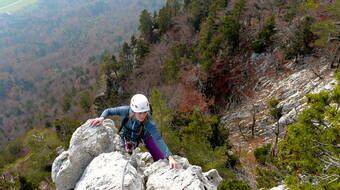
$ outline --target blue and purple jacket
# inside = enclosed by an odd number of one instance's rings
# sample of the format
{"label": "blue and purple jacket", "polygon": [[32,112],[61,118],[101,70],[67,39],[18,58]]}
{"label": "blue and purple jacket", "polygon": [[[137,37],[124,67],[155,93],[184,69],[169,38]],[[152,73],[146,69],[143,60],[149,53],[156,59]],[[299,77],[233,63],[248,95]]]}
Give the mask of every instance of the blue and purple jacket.
{"label": "blue and purple jacket", "polygon": [[[142,139],[143,139],[146,146],[146,147],[152,155],[155,161],[156,160],[161,159],[165,157],[171,156],[172,154],[165,143],[157,129],[156,125],[152,119],[150,115],[148,120],[144,125],[144,134],[142,135]],[[117,115],[121,117],[123,119],[129,115],[131,111],[129,106],[122,106],[118,107],[105,109],[101,115],[101,117],[105,118],[111,115]],[[123,131],[126,127],[127,128],[131,131],[139,131],[139,127],[141,127],[141,122],[135,119],[131,118],[124,124]],[[130,133],[130,138],[137,138],[138,134],[134,132]],[[163,154],[163,157],[159,155],[158,156],[158,152]],[[157,150],[154,149],[159,149]]]}

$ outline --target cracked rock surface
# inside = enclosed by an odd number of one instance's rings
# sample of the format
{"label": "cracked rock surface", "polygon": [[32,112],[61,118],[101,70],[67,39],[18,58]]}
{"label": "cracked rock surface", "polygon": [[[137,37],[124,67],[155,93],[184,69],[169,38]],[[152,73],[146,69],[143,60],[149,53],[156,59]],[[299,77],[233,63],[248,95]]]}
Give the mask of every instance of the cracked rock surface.
{"label": "cracked rock surface", "polygon": [[174,157],[178,164],[177,169],[171,169],[167,160],[161,160],[154,163],[151,156],[148,152],[141,152],[137,148],[132,157],[125,153],[120,142],[120,138],[112,120],[106,119],[101,126],[93,127],[87,122],[78,128],[72,136],[69,149],[61,153],[54,161],[52,167],[52,178],[58,190],[62,190],[73,189],[77,190],[88,189],[105,190],[109,189],[140,190],[162,190],[166,189],[173,190],[177,189],[190,190],[217,190],[217,186],[222,180],[216,169],[213,169],[207,172],[202,172],[201,167],[190,164],[187,159],[176,155]]}

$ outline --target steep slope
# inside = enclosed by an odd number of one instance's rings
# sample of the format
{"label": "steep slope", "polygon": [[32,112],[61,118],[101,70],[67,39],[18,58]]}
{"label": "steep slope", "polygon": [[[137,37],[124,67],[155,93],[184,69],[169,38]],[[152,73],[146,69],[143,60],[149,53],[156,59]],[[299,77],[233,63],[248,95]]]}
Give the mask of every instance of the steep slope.
{"label": "steep slope", "polygon": [[[262,165],[256,161],[254,154],[256,149],[261,147],[266,144],[270,144],[275,145],[276,138],[282,140],[287,134],[287,126],[296,122],[298,116],[305,107],[306,99],[305,95],[308,93],[316,93],[322,91],[330,91],[337,85],[334,74],[335,69],[330,68],[329,62],[322,62],[305,64],[296,66],[291,62],[287,64],[287,71],[278,75],[269,75],[265,74],[258,78],[258,82],[254,89],[254,95],[245,97],[247,101],[244,101],[237,106],[224,111],[223,116],[223,120],[224,126],[230,129],[231,134],[229,138],[234,147],[232,152],[239,157],[242,164],[242,169],[246,177],[255,187],[256,183],[256,168]],[[268,104],[271,98],[276,98],[280,103],[276,106],[281,108],[282,114],[278,122],[270,115],[270,107]],[[262,59],[266,59],[269,55],[263,55]],[[308,60],[314,60],[310,56]],[[260,63],[265,65],[265,62]],[[316,75],[315,71],[319,72]]]}
{"label": "steep slope", "polygon": [[[136,33],[138,18],[141,10],[146,9],[151,11],[158,10],[163,4],[163,0],[146,1],[127,1],[117,0],[113,1],[101,0],[94,1],[39,1],[38,8],[33,11],[22,14],[17,13],[7,14],[0,14],[0,100],[0,105],[4,110],[0,115],[0,144],[12,138],[17,134],[36,125],[43,125],[54,120],[56,114],[62,114],[71,109],[69,104],[70,94],[75,97],[75,93],[83,92],[89,87],[95,87],[95,80],[98,75],[98,69],[96,65],[101,56],[106,52],[115,50],[121,42],[130,38],[132,34]],[[17,128],[19,123],[21,127]]]}
{"label": "steep slope", "polygon": [[[273,147],[273,154],[277,155],[278,142],[285,137],[287,126],[295,122],[297,116],[305,106],[304,96],[308,93],[334,89],[336,85],[334,74],[338,68],[340,60],[339,31],[339,1],[326,2],[302,1],[231,1],[227,3],[223,1],[209,1],[210,6],[204,5],[202,1],[187,1],[175,14],[171,8],[176,7],[176,1],[168,1],[168,7],[163,11],[170,10],[169,24],[157,43],[151,42],[150,53],[143,58],[143,63],[136,66],[131,76],[120,85],[127,94],[142,93],[153,96],[153,88],[161,91],[162,97],[172,109],[180,113],[192,112],[195,108],[208,115],[221,113],[224,127],[230,129],[230,140],[233,145],[232,151],[227,153],[240,158],[242,166],[235,171],[237,178],[248,181],[256,190],[256,167],[262,167],[256,160],[254,153],[256,149],[268,143]],[[278,106],[282,112],[278,125],[270,114],[270,107],[267,102],[273,98],[278,99]],[[174,128],[183,127],[182,123],[178,126],[175,121],[168,124]],[[203,14],[196,14],[198,10]]]}
{"label": "steep slope", "polygon": [[[338,28],[340,1],[267,1],[237,0],[233,1],[215,0],[193,0],[185,1],[169,0],[161,10],[153,15],[147,11],[142,11],[140,19],[140,36],[124,43],[118,52],[108,54],[102,60],[101,67],[106,85],[105,91],[95,100],[97,114],[107,107],[127,104],[132,94],[143,93],[149,96],[154,109],[153,117],[170,149],[176,154],[188,158],[189,162],[200,166],[205,171],[216,168],[225,181],[219,186],[223,189],[232,189],[243,188],[248,189],[271,188],[287,180],[294,188],[335,189],[339,182],[337,175],[320,182],[319,179],[330,177],[323,175],[324,169],[308,171],[307,163],[307,174],[301,166],[320,155],[306,149],[307,159],[297,161],[299,165],[288,165],[279,156],[281,150],[279,144],[287,135],[287,125],[296,122],[296,117],[306,106],[305,93],[330,90],[335,86],[334,74],[339,66],[339,28]],[[330,140],[333,154],[338,155],[337,117],[340,109],[332,112],[335,117]],[[71,130],[57,131],[64,141]],[[52,126],[57,130],[71,122],[59,122],[63,124]],[[335,173],[340,170],[336,162],[330,169]],[[82,121],[86,119],[87,115],[83,115]],[[88,178],[94,179],[89,173]],[[338,107],[339,102],[333,104]],[[309,152],[314,155],[308,157]]]}

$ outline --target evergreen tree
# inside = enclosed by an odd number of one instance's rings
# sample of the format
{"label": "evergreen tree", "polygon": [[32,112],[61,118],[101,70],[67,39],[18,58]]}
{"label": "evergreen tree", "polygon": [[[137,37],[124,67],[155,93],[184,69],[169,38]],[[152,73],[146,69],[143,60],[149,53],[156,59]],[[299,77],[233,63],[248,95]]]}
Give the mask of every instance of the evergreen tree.
{"label": "evergreen tree", "polygon": [[[219,126],[219,118],[216,116],[208,117],[204,117],[201,112],[197,110],[192,113],[190,117],[191,121],[188,126],[181,127],[180,133],[180,137],[182,141],[183,149],[185,154],[191,163],[202,167],[204,171],[206,171],[214,168],[218,170],[221,176],[226,177],[232,177],[232,173],[231,170],[227,169],[226,165],[228,158],[227,151],[229,147],[228,141],[226,137],[228,136],[228,131],[224,129]],[[216,138],[216,134],[222,137],[223,141],[219,142],[220,138]],[[218,125],[217,132],[213,132],[215,125]],[[215,146],[218,144],[220,146]]]}
{"label": "evergreen tree", "polygon": [[318,38],[315,42],[314,44],[318,46],[324,46],[328,41],[332,39],[335,40],[340,40],[340,33],[339,28],[338,30],[335,23],[337,22],[335,21],[340,19],[340,0],[336,0],[335,3],[331,4],[326,7],[326,10],[330,13],[335,17],[335,19],[333,18],[325,19],[314,24],[311,27],[312,32],[318,36]]}
{"label": "evergreen tree", "polygon": [[153,30],[154,23],[153,19],[148,11],[144,9],[141,13],[139,20],[139,26],[138,28],[141,34],[142,38],[148,42],[150,43],[152,42]]}
{"label": "evergreen tree", "polygon": [[172,15],[171,8],[170,6],[164,6],[159,12],[158,16],[157,23],[159,27],[159,32],[161,37],[171,26],[171,19]]}
{"label": "evergreen tree", "polygon": [[172,126],[172,122],[174,119],[174,112],[166,103],[162,98],[162,96],[161,91],[157,90],[158,89],[153,89],[151,95],[150,101],[152,106],[153,115],[153,119],[159,128],[162,137],[165,141],[169,147],[171,149],[172,153],[177,154],[181,151],[181,144],[180,140],[178,136],[179,131],[175,129],[173,125]]}
{"label": "evergreen tree", "polygon": [[132,54],[133,56],[132,61],[133,59],[133,65],[137,66],[137,65],[141,64],[141,63],[143,59],[149,52],[149,44],[142,39],[138,39],[133,35],[131,38],[130,42],[130,46],[132,50]]}
{"label": "evergreen tree", "polygon": [[175,46],[170,48],[171,55],[166,57],[165,60],[166,63],[164,67],[164,75],[165,81],[169,83],[173,82],[177,82],[180,76],[180,66],[186,62],[188,62],[191,56],[190,48],[187,47],[186,44],[180,44],[182,45]]}
{"label": "evergreen tree", "polygon": [[314,19],[310,17],[306,17],[298,27],[298,28],[295,32],[295,34],[291,44],[289,44],[285,51],[287,59],[291,59],[298,56],[303,56],[308,54],[312,52],[312,49],[311,44],[314,42],[315,38],[314,34],[311,30],[311,25],[313,24],[314,20]]}
{"label": "evergreen tree", "polygon": [[269,111],[269,115],[275,120],[276,124],[276,129],[273,130],[273,131],[275,135],[275,140],[274,145],[272,149],[272,155],[275,156],[276,156],[276,152],[278,141],[278,140],[280,133],[280,125],[279,121],[283,114],[282,115],[282,111],[283,107],[282,106],[278,106],[279,102],[279,101],[277,98],[273,97],[267,102],[270,109]]}
{"label": "evergreen tree", "polygon": [[[281,144],[282,149],[281,154],[281,160],[293,174],[292,176],[287,178],[286,181],[293,189],[297,187],[302,188],[307,188],[307,186],[314,186],[319,189],[338,189],[340,185],[340,151],[339,146],[340,132],[340,112],[339,108],[340,104],[340,71],[337,75],[338,84],[334,90],[330,92],[322,92],[315,94],[307,94],[307,102],[308,108],[303,111],[298,118],[298,123],[288,126],[288,134]],[[304,179],[299,177],[304,176]]]}
{"label": "evergreen tree", "polygon": [[222,40],[226,42],[227,42],[229,48],[231,52],[235,52],[234,51],[237,47],[238,46],[239,38],[240,25],[234,17],[228,15],[226,16],[225,16],[222,22],[222,26],[220,30],[222,34]]}
{"label": "evergreen tree", "polygon": [[91,91],[86,91],[80,94],[80,102],[79,102],[82,108],[85,112],[89,112],[94,99],[91,93],[89,92]]}
{"label": "evergreen tree", "polygon": [[149,44],[147,43],[142,39],[138,39],[136,42],[136,46],[133,52],[136,58],[135,60],[135,64],[137,65],[141,63],[143,59],[149,52]]}
{"label": "evergreen tree", "polygon": [[64,112],[66,113],[71,107],[72,97],[70,95],[66,95],[62,97],[60,101],[60,105],[62,106],[63,113]]}
{"label": "evergreen tree", "polygon": [[201,23],[202,23],[206,16],[208,16],[209,6],[210,6],[212,1],[210,0],[191,0],[190,4],[188,1],[186,7],[188,7],[189,17],[189,23],[191,23],[196,31],[199,31]]}
{"label": "evergreen tree", "polygon": [[218,190],[251,190],[250,186],[246,183],[242,181],[238,180],[231,180],[229,181],[225,181],[220,184],[219,183]]}
{"label": "evergreen tree", "polygon": [[110,78],[113,72],[116,76],[119,76],[119,73],[121,69],[121,65],[117,62],[116,58],[113,54],[112,56],[108,56],[104,57],[103,61],[100,65],[100,72],[104,74],[106,78]]}
{"label": "evergreen tree", "polygon": [[134,67],[133,62],[133,57],[132,50],[128,43],[126,42],[124,42],[119,53],[119,64],[121,68],[120,77],[123,78],[127,77]]}
{"label": "evergreen tree", "polygon": [[157,24],[159,28],[159,31],[161,37],[171,26],[171,18],[178,15],[181,11],[181,8],[182,6],[179,0],[167,0],[166,5],[162,8],[160,10],[157,19]]}
{"label": "evergreen tree", "polygon": [[264,51],[272,42],[272,38],[271,40],[272,35],[274,35],[276,31],[275,28],[275,17],[274,15],[269,18],[261,32],[260,32],[257,34],[255,42],[252,47],[253,49],[256,53],[260,53]]}
{"label": "evergreen tree", "polygon": [[245,9],[246,4],[247,0],[240,0],[236,1],[236,2],[232,11],[233,18],[236,18],[234,19],[239,20],[242,13]]}

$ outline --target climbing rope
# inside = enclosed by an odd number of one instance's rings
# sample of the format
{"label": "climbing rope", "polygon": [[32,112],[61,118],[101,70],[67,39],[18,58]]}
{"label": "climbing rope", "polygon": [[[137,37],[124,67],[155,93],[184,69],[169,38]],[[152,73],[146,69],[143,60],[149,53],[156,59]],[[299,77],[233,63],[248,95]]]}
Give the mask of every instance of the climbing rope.
{"label": "climbing rope", "polygon": [[136,150],[132,150],[132,154],[131,154],[129,159],[126,163],[124,167],[122,179],[122,182],[121,189],[124,190],[124,183],[125,173],[128,163],[130,163],[134,155],[135,151]]}

